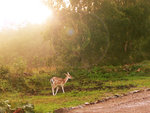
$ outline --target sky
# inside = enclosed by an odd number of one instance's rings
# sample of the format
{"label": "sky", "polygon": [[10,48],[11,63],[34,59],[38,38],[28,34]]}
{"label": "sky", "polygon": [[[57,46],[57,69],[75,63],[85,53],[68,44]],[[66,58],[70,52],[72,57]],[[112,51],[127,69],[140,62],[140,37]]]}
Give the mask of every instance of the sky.
{"label": "sky", "polygon": [[5,28],[9,28],[16,29],[19,27],[23,27],[24,26],[28,23],[33,24],[42,24],[48,17],[52,16],[52,10],[51,10],[46,6],[44,4],[41,0],[0,0],[0,30]]}

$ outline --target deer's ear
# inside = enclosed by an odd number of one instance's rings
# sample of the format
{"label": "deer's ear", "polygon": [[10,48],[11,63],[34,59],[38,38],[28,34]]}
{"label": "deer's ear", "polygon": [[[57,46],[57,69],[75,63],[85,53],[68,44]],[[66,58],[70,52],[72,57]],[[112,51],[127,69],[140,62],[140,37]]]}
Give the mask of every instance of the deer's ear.
{"label": "deer's ear", "polygon": [[69,74],[69,72],[66,73]]}

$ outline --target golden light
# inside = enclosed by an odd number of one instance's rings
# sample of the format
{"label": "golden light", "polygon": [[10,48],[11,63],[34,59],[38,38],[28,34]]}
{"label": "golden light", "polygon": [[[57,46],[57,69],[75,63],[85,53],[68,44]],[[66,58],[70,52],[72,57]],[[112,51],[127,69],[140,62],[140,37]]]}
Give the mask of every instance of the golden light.
{"label": "golden light", "polygon": [[65,2],[67,8],[70,4],[70,0],[62,0]]}
{"label": "golden light", "polygon": [[32,24],[42,24],[47,18],[52,16],[52,11],[41,1],[43,0],[0,0],[0,29],[6,28],[10,28],[17,29],[18,26],[24,26],[29,23]]}

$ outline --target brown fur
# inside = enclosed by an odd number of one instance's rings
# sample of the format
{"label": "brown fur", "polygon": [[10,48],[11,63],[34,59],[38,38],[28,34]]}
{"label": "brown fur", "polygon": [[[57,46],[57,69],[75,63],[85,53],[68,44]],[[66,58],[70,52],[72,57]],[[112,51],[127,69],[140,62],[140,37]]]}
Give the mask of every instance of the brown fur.
{"label": "brown fur", "polygon": [[[66,74],[64,75],[66,75],[65,79],[60,78],[58,77],[54,77],[50,79],[51,84],[52,88],[52,92],[54,96],[55,94],[56,95],[60,85],[60,88],[61,86],[64,94],[64,87],[65,83],[69,80],[67,79],[72,79],[71,75],[68,73]],[[54,95],[54,89],[57,88],[56,91],[56,92]]]}

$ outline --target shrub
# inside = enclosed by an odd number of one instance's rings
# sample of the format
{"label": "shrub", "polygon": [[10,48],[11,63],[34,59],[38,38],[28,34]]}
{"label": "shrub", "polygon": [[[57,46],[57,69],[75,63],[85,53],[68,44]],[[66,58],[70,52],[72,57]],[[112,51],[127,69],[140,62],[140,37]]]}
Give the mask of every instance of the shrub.
{"label": "shrub", "polygon": [[11,91],[12,89],[12,87],[9,81],[2,79],[0,79],[0,91]]}
{"label": "shrub", "polygon": [[9,77],[6,75],[8,75],[10,71],[8,67],[6,66],[1,65],[0,68],[0,78],[3,79]]}
{"label": "shrub", "polygon": [[19,59],[16,59],[12,66],[12,71],[15,73],[19,75],[22,75],[24,72],[27,66],[25,61],[21,58],[17,58]]}
{"label": "shrub", "polygon": [[0,101],[0,113],[34,113],[34,105],[32,104],[27,103],[23,104],[24,103],[18,103],[18,106],[15,106],[15,108],[12,108],[12,104],[7,100],[5,101]]}

